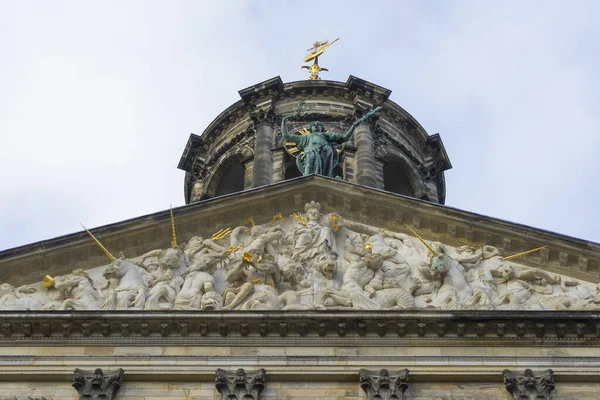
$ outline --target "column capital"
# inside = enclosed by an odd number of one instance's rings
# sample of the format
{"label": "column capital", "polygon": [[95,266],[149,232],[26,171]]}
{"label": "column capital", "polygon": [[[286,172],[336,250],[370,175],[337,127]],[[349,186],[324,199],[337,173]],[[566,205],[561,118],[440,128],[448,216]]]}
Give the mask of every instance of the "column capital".
{"label": "column capital", "polygon": [[99,367],[93,371],[74,369],[74,382],[72,386],[78,391],[80,400],[114,400],[123,380],[124,372],[123,368],[116,371],[104,373]]}
{"label": "column capital", "polygon": [[369,371],[365,369],[361,369],[359,372],[360,382],[361,387],[367,395],[367,400],[379,399],[383,400],[398,399],[403,399],[403,394],[409,387],[409,369],[404,369],[400,371],[395,375],[391,375],[387,369],[382,369],[379,371]]}
{"label": "column capital", "polygon": [[553,371],[549,369],[540,373],[535,374],[531,369],[525,369],[523,373],[516,372],[505,369],[502,372],[506,389],[515,399],[519,400],[548,399],[555,387],[554,382]]}
{"label": "column capital", "polygon": [[265,382],[266,372],[263,368],[251,373],[247,373],[243,368],[239,368],[236,372],[231,372],[220,369],[216,369],[216,388],[222,396],[223,400],[258,400],[265,387]]}
{"label": "column capital", "polygon": [[267,124],[273,126],[276,124],[275,108],[271,104],[271,106],[250,112],[250,119],[252,123],[254,129],[256,129],[263,124]]}

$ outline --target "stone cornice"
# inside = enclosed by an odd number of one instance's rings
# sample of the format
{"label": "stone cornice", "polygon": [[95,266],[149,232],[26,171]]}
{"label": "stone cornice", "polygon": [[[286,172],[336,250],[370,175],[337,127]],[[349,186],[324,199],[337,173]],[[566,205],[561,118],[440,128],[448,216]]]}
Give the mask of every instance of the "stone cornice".
{"label": "stone cornice", "polygon": [[268,345],[321,346],[331,345],[344,346],[398,346],[562,346],[566,345],[595,346],[600,345],[600,311],[457,311],[453,312],[431,311],[341,311],[198,312],[175,311],[127,312],[114,311],[108,312],[95,311],[63,312],[52,311],[38,312],[0,312],[0,345],[25,346],[116,344],[114,345],[175,345],[252,346]]}
{"label": "stone cornice", "polygon": [[185,171],[190,172],[193,166],[198,148],[203,147],[204,143],[203,139],[199,136],[192,133],[189,138],[182,155],[177,168]]}
{"label": "stone cornice", "polygon": [[266,96],[273,97],[277,97],[283,90],[284,85],[280,77],[278,76],[241,90],[238,92],[244,104],[253,104],[255,105],[258,101],[258,99]]}
{"label": "stone cornice", "polygon": [[358,92],[365,95],[365,97],[373,99],[375,105],[379,105],[388,100],[392,92],[391,90],[384,88],[380,86],[356,77],[351,75],[347,80],[345,85],[348,90],[352,92]]}

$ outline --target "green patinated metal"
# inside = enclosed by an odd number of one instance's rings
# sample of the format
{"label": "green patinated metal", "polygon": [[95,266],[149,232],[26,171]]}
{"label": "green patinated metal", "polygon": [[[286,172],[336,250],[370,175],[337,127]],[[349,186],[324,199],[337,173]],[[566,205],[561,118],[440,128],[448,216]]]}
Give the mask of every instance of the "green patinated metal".
{"label": "green patinated metal", "polygon": [[305,115],[312,107],[304,109],[305,102],[303,100],[298,103],[296,113],[284,117],[282,121],[281,130],[283,136],[286,141],[295,143],[299,150],[303,151],[305,157],[297,157],[296,161],[299,171],[304,175],[316,174],[333,177],[333,171],[339,160],[339,150],[344,143],[352,139],[356,127],[361,123],[381,109],[381,107],[377,107],[366,113],[354,122],[348,130],[344,134],[326,131],[325,126],[319,121],[313,121],[310,125],[310,133],[306,136],[291,134],[287,127],[287,121]]}

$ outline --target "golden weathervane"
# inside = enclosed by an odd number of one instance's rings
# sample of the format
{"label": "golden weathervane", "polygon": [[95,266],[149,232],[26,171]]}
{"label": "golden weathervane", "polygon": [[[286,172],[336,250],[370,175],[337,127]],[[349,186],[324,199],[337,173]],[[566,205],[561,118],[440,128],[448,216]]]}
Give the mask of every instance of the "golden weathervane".
{"label": "golden weathervane", "polygon": [[318,75],[320,71],[328,71],[328,69],[320,67],[318,63],[318,57],[324,53],[332,44],[339,40],[338,38],[331,42],[327,40],[314,42],[313,47],[307,50],[307,54],[304,58],[304,62],[308,62],[313,60],[313,64],[309,66],[301,66],[309,70],[311,74],[309,78],[311,80],[319,80],[321,79]]}

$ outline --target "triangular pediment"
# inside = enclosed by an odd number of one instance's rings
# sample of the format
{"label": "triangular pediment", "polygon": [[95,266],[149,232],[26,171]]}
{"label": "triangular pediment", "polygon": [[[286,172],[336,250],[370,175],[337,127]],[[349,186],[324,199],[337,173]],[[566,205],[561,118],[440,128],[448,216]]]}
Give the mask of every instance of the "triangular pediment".
{"label": "triangular pediment", "polygon": [[[202,306],[231,309],[420,309],[595,309],[598,274],[599,245],[545,231],[320,176],[308,176],[173,209],[179,248],[165,255],[172,241],[170,212],[165,211],[94,229],[93,233],[114,255],[121,254],[143,276],[138,283],[123,283],[106,271],[112,264],[87,233],[83,232],[0,252],[0,280],[16,287],[27,285],[42,291],[41,281],[45,275],[61,280],[81,268],[89,276],[97,303],[90,309],[124,309],[127,301],[137,309],[190,309],[201,307],[201,299],[191,299],[179,294],[181,290],[213,292]],[[75,301],[62,303],[71,293],[68,289],[63,296],[56,294],[52,308],[86,307]],[[185,262],[175,257],[177,265],[171,268],[159,264],[158,255],[164,260],[184,250]],[[128,284],[133,298],[126,300],[111,292],[111,286],[120,294]],[[541,246],[545,248],[508,261],[503,259]],[[142,293],[133,289],[141,283],[146,286]],[[191,282],[199,272],[207,276]],[[206,268],[204,256],[214,265]],[[241,271],[236,279],[234,271],[237,267]],[[147,253],[162,249],[161,253]]]}

